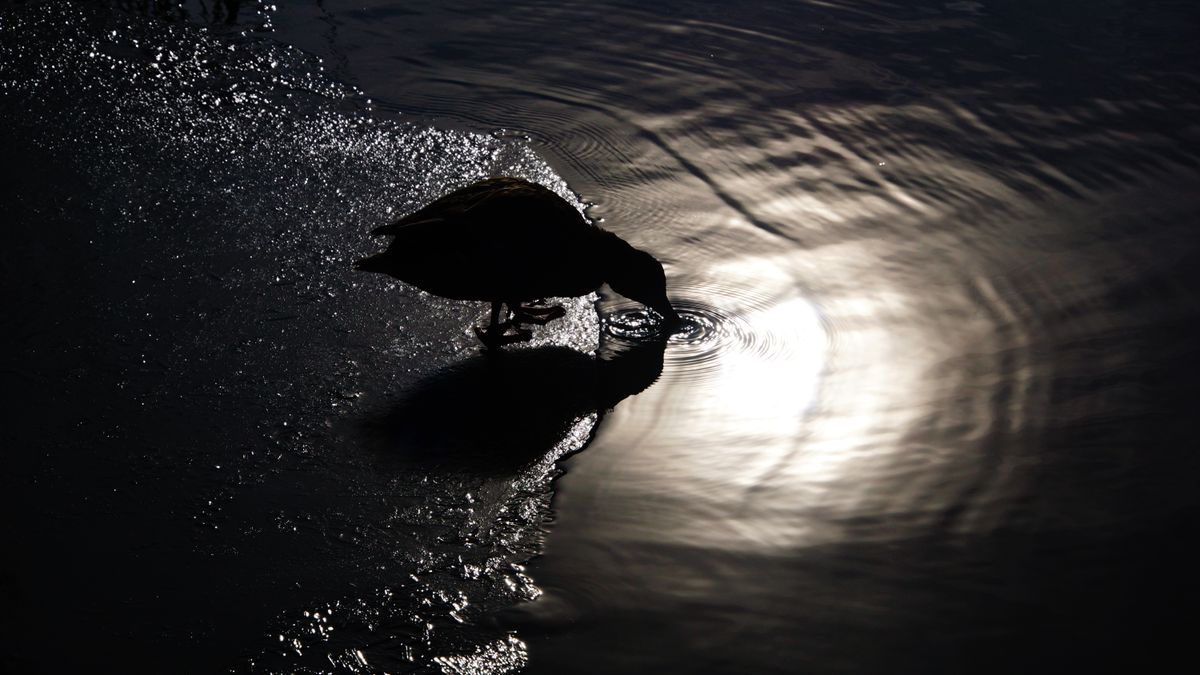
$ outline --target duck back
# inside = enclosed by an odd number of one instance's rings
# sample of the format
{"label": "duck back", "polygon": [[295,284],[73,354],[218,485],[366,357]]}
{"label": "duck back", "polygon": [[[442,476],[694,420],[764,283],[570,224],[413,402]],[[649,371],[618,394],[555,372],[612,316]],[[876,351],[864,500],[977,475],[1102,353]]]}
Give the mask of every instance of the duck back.
{"label": "duck back", "polygon": [[604,231],[589,224],[575,208],[546,188],[517,179],[501,178],[484,181],[449,194],[408,216],[372,232],[395,236],[387,251],[378,257],[380,264],[372,267],[434,294],[459,300],[524,301],[547,297],[581,296],[598,288],[603,281]]}

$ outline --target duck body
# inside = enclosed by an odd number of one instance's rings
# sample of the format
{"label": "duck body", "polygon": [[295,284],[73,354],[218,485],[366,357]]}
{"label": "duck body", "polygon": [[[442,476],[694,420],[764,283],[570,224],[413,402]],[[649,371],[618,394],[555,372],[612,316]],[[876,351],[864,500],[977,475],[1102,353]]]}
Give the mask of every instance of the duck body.
{"label": "duck body", "polygon": [[572,206],[542,186],[510,178],[488,179],[443,197],[408,216],[373,231],[372,235],[392,235],[394,239],[384,253],[359,262],[358,268],[382,272],[436,295],[457,300],[524,302],[550,297],[575,297],[594,291],[605,281],[601,261],[606,232],[589,224]]}
{"label": "duck body", "polygon": [[593,292],[607,281],[614,290],[651,307],[670,318],[676,317],[665,294],[665,278],[661,265],[649,254],[639,251],[615,235],[587,222],[576,208],[545,187],[516,178],[502,177],[488,179],[451,193],[394,222],[371,231],[373,236],[391,235],[393,239],[384,252],[357,261],[356,269],[387,274],[435,295],[458,300],[489,301],[493,304],[491,334],[495,333],[501,303],[517,312],[521,304],[552,297],[577,297]]}

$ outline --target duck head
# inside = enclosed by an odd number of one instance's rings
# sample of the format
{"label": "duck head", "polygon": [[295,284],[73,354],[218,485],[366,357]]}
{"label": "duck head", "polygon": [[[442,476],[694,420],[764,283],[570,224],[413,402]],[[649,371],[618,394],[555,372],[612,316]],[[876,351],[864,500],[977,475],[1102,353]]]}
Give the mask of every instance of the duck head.
{"label": "duck head", "polygon": [[679,325],[680,318],[672,306],[666,294],[666,286],[665,273],[661,263],[650,254],[635,248],[612,234],[609,250],[606,282],[613,291],[638,302],[654,310],[663,316],[668,331]]}

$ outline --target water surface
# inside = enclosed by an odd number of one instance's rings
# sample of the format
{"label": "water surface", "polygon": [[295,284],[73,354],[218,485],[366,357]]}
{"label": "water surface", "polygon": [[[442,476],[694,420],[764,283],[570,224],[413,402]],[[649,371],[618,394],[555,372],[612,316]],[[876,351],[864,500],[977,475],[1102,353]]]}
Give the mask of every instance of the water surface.
{"label": "water surface", "polygon": [[[25,646],[6,657],[23,671],[58,672],[101,663],[131,671],[208,672],[1055,672],[1153,665],[1181,651],[1196,587],[1186,546],[1194,529],[1196,469],[1187,410],[1195,399],[1197,104],[1195,11],[1183,3],[744,3],[425,5],[326,2],[300,6],[207,6],[17,6],[0,13],[0,61],[11,232],[5,376],[17,392],[5,484],[8,507],[5,629]],[[568,317],[504,363],[482,357],[469,330],[485,310],[351,273],[348,262],[378,246],[364,232],[453,188],[496,173],[539,180],[666,264],[672,295],[689,322],[663,346],[640,336],[636,307],[618,298],[574,301]],[[50,659],[61,642],[81,649]]]}

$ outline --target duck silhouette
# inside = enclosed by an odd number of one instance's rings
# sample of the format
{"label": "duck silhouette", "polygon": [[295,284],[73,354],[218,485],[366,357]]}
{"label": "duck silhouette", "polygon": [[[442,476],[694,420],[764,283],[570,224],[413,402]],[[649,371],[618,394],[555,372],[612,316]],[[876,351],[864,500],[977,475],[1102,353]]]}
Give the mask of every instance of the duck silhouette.
{"label": "duck silhouette", "polygon": [[531,333],[520,324],[544,324],[565,314],[561,306],[543,307],[533,306],[546,298],[583,296],[606,284],[615,292],[645,305],[662,315],[669,329],[680,321],[667,296],[664,270],[659,261],[613,234],[586,221],[576,209],[549,189],[518,178],[497,176],[447,194],[415,212],[370,232],[374,236],[389,235],[394,238],[384,252],[356,261],[355,269],[386,274],[433,294],[451,299],[491,302],[491,321],[486,329],[474,329],[484,344],[491,346],[530,339]]}

